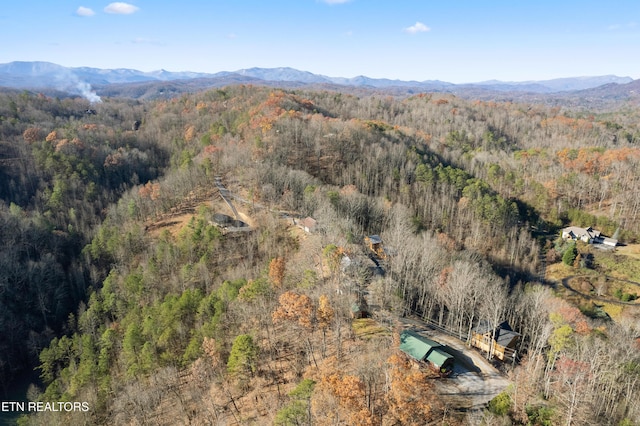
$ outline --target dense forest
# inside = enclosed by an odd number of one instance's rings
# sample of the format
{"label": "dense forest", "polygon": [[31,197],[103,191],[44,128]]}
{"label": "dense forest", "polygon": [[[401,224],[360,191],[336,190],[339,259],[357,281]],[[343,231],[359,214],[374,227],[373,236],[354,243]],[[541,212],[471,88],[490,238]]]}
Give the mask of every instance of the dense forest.
{"label": "dense forest", "polygon": [[[464,100],[447,94],[422,94],[409,97],[357,96],[331,91],[284,90],[240,85],[151,102],[108,98],[97,104],[76,98],[60,99],[26,93],[0,95],[0,349],[0,390],[7,395],[23,373],[35,369],[38,375],[24,397],[32,401],[83,401],[92,408],[87,412],[43,412],[19,418],[20,424],[482,424],[597,424],[632,425],[640,423],[640,309],[631,286],[605,277],[637,283],[640,267],[624,258],[632,273],[610,272],[621,254],[597,253],[585,244],[568,244],[557,237],[563,225],[592,226],[632,247],[640,237],[640,122],[637,108],[588,112],[539,105]],[[441,379],[428,370],[415,368],[398,350],[398,318],[428,319],[464,338],[482,320],[496,326],[506,319],[521,336],[514,363],[498,365],[511,385],[483,408],[450,401],[439,391]],[[248,229],[242,232],[218,226],[212,217],[226,208],[216,183],[224,181]],[[390,252],[375,268],[362,238],[380,234]],[[572,299],[552,275],[561,269],[567,279],[577,275],[586,298]],[[309,234],[292,225],[305,216],[316,220],[318,229]],[[354,304],[368,302],[370,321],[354,320]],[[611,296],[611,302],[596,304],[595,297]]]}

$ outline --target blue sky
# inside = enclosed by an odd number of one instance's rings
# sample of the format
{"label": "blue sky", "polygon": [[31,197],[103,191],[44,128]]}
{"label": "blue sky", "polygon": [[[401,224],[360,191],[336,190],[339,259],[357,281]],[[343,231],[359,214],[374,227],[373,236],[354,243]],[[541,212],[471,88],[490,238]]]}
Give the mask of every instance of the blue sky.
{"label": "blue sky", "polygon": [[404,0],[133,0],[115,3],[93,0],[6,0],[0,9],[0,63],[15,61],[47,61],[70,67],[131,68],[147,71],[156,70],[214,72],[253,67],[290,67],[335,77],[366,76],[408,80],[442,80],[457,83],[497,79],[507,81],[541,80],[561,77],[610,74],[640,78],[640,0],[579,1]]}

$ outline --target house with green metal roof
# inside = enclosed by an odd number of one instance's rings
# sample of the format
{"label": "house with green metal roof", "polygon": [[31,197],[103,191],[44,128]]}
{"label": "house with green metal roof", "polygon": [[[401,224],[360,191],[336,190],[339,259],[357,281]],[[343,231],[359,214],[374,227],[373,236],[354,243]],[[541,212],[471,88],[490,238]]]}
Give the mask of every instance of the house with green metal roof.
{"label": "house with green metal roof", "polygon": [[415,360],[427,362],[439,370],[447,370],[452,367],[454,360],[453,356],[443,350],[446,347],[439,343],[410,330],[404,330],[400,336],[400,350]]}

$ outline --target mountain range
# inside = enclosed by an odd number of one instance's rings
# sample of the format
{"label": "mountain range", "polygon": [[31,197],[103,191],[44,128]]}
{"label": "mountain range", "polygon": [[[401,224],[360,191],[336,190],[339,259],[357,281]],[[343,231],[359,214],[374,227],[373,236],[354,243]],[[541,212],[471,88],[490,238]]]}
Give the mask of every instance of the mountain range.
{"label": "mountain range", "polygon": [[352,78],[330,77],[287,67],[275,68],[253,68],[213,73],[156,71],[147,72],[131,69],[104,69],[85,67],[71,68],[48,62],[16,62],[0,64],[0,87],[22,89],[53,90],[84,96],[93,101],[101,96],[128,96],[140,98],[162,97],[166,95],[232,84],[262,84],[298,87],[310,86],[327,88],[380,89],[393,92],[410,93],[421,91],[446,92],[457,94],[478,93],[486,98],[487,93],[499,94],[502,99],[506,94],[549,95],[557,94],[563,96],[571,92],[607,87],[616,88],[635,82],[632,78],[612,75],[585,77],[562,78],[538,81],[508,82],[493,80],[474,83],[456,84],[438,80],[408,81],[357,76]]}

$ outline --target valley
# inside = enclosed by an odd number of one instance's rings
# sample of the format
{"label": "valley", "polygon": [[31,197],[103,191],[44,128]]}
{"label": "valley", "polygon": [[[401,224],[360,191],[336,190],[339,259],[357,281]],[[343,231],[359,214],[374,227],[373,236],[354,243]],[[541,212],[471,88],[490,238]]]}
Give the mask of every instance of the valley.
{"label": "valley", "polygon": [[[640,416],[636,394],[640,383],[638,277],[640,131],[634,104],[604,110],[508,101],[469,100],[449,93],[428,92],[401,96],[308,88],[284,88],[237,84],[152,100],[103,96],[99,104],[78,97],[58,98],[29,92],[0,94],[0,238],[0,323],[6,332],[0,338],[0,372],[6,396],[25,372],[35,368],[39,375],[23,396],[26,402],[87,402],[89,411],[23,413],[23,424],[603,424],[636,424]],[[404,330],[420,332],[453,351],[450,376],[400,349]],[[621,242],[607,251],[561,238],[562,228],[592,227]],[[508,324],[512,339],[499,348],[498,335]],[[487,353],[476,340],[483,332],[494,351]]]}

